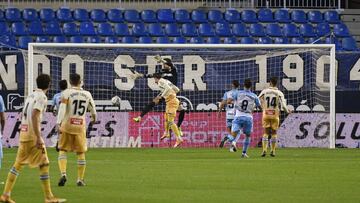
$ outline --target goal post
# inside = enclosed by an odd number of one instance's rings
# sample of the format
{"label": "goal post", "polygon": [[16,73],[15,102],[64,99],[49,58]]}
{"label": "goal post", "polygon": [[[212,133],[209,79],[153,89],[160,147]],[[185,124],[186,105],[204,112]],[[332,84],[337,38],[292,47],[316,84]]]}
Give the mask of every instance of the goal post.
{"label": "goal post", "polygon": [[[26,93],[32,92],[35,87],[35,76],[41,72],[50,74],[53,82],[49,98],[58,91],[57,82],[63,79],[68,79],[69,73],[78,71],[84,78],[84,88],[88,90],[93,94],[101,113],[119,117],[126,120],[123,124],[128,128],[125,133],[121,131],[121,138],[114,138],[114,146],[121,142],[120,146],[126,147],[137,142],[136,134],[141,137],[142,146],[155,146],[164,147],[168,141],[161,142],[158,138],[162,133],[161,126],[156,129],[148,123],[161,124],[163,107],[156,107],[153,113],[149,113],[145,120],[146,124],[136,125],[132,123],[132,117],[139,114],[142,106],[153,99],[158,91],[152,79],[139,79],[135,81],[131,79],[130,67],[141,73],[152,73],[160,68],[153,58],[156,55],[172,58],[174,63],[178,70],[180,93],[177,97],[188,106],[190,113],[186,114],[185,137],[189,147],[216,147],[221,138],[226,134],[224,117],[216,118],[217,105],[232,80],[236,79],[242,82],[247,78],[252,79],[254,90],[257,94],[266,87],[270,78],[274,76],[279,78],[279,89],[284,91],[289,107],[294,109],[294,114],[287,118],[282,114],[282,124],[279,130],[280,145],[284,147],[322,147],[335,148],[336,120],[335,95],[336,81],[336,70],[335,45],[323,44],[208,44],[84,44],[62,43],[30,43],[28,48],[27,65],[25,73]],[[261,116],[259,112],[254,117],[254,128],[255,134],[261,134]],[[121,99],[121,108],[111,107],[111,99],[118,95]],[[207,125],[202,132],[196,130],[201,127],[201,122]],[[293,125],[301,121],[303,125]],[[122,112],[118,116],[115,111]],[[316,137],[310,139],[310,135]],[[310,119],[310,123],[305,121]]]}

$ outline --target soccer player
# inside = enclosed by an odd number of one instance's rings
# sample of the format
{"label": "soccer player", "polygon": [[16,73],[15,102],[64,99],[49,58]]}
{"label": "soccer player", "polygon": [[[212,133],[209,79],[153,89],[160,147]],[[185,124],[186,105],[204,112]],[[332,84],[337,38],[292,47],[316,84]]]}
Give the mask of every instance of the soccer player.
{"label": "soccer player", "polygon": [[[163,64],[162,69],[162,70],[157,73],[161,74],[162,78],[167,80],[171,82],[173,85],[177,86],[178,79],[177,78],[177,70],[173,63],[172,63],[171,59],[167,58],[162,59],[160,56],[156,56],[155,58],[158,62]],[[157,104],[153,99],[153,101],[146,105],[141,112],[140,116],[134,118],[132,119],[136,122],[140,122],[143,117],[157,105]],[[182,107],[182,105],[179,105],[179,113],[177,125],[179,129],[181,136],[182,134],[181,128],[180,128],[185,116],[185,108]],[[155,74],[148,74],[144,75],[136,72],[135,75],[135,79],[144,77],[147,78],[153,78]],[[160,100],[158,103],[162,102],[164,100]]]}
{"label": "soccer player", "polygon": [[5,113],[4,113],[6,109],[5,108],[4,102],[2,97],[0,94],[0,168],[1,170],[3,156],[2,141],[2,136],[4,132],[5,124]]}
{"label": "soccer player", "polygon": [[263,150],[261,156],[264,157],[266,156],[269,139],[269,136],[271,136],[271,149],[270,156],[275,157],[275,151],[277,140],[277,130],[279,127],[279,119],[281,107],[287,114],[292,112],[287,108],[285,99],[283,93],[276,87],[278,79],[275,77],[270,78],[270,87],[265,89],[261,92],[259,96],[261,103],[263,111],[262,122],[263,127],[265,130],[262,140],[262,146]]}
{"label": "soccer player", "polygon": [[[253,118],[252,113],[256,107],[261,108],[259,99],[256,94],[252,93],[250,89],[252,85],[250,79],[246,79],[244,82],[244,90],[234,91],[230,98],[228,98],[228,103],[234,102],[235,106],[235,114],[234,119],[232,125],[231,133],[234,138],[239,134],[240,130],[245,134],[245,138],[243,144],[242,157],[248,158],[247,151],[250,144],[251,139],[251,135],[253,127]],[[236,143],[232,142],[232,148],[236,148]]]}
{"label": "soccer player", "polygon": [[8,175],[3,194],[0,198],[0,202],[12,203],[16,202],[10,198],[11,192],[14,186],[16,179],[24,165],[29,165],[30,168],[39,167],[42,187],[45,197],[45,203],[53,203],[66,202],[66,200],[55,198],[51,190],[49,175],[49,161],[43,139],[41,136],[41,127],[42,115],[47,106],[47,100],[46,93],[50,86],[50,75],[42,74],[37,77],[36,81],[38,89],[29,95],[25,101],[24,108],[22,114],[22,118],[20,130],[19,146],[15,162]]}
{"label": "soccer player", "polygon": [[61,95],[64,90],[66,90],[68,85],[66,80],[62,80],[59,82],[60,92],[54,95],[52,101],[52,107],[51,105],[52,109],[51,110],[56,117],[57,114],[57,110],[58,112],[61,101]]}
{"label": "soccer player", "polygon": [[57,124],[59,128],[59,154],[58,161],[61,177],[58,183],[59,186],[64,186],[67,180],[66,172],[67,162],[66,152],[76,152],[77,154],[78,173],[77,184],[79,186],[85,186],[84,178],[86,165],[85,154],[87,150],[86,135],[86,120],[85,122],[86,111],[89,110],[91,114],[91,121],[93,124],[96,120],[96,115],[95,104],[93,99],[91,93],[81,88],[81,79],[79,74],[70,74],[70,80],[71,88],[66,89],[62,94],[60,106],[57,119]]}
{"label": "soccer player", "polygon": [[218,115],[221,115],[221,112],[224,107],[227,107],[225,108],[226,112],[226,124],[227,130],[229,134],[223,138],[221,142],[219,147],[222,148],[223,148],[224,144],[228,141],[232,143],[235,139],[236,138],[232,137],[231,132],[232,123],[234,118],[235,113],[234,108],[234,104],[232,103],[228,104],[227,102],[228,98],[230,98],[233,93],[238,90],[239,86],[239,82],[237,80],[233,80],[231,84],[232,88],[232,89],[226,92],[225,92],[219,107]]}
{"label": "soccer player", "polygon": [[[176,93],[180,90],[168,80],[162,78],[162,74],[158,73],[157,73],[153,76],[154,78],[156,83],[159,87],[161,91],[161,94],[154,99],[154,102],[157,103],[163,98],[164,98],[166,103],[165,116],[165,133],[170,127],[176,137],[176,142],[174,146],[174,148],[178,147],[183,141],[180,134],[178,127],[174,122],[176,115],[177,110],[179,106],[179,101],[176,96]],[[162,138],[162,139],[167,136],[166,133]]]}

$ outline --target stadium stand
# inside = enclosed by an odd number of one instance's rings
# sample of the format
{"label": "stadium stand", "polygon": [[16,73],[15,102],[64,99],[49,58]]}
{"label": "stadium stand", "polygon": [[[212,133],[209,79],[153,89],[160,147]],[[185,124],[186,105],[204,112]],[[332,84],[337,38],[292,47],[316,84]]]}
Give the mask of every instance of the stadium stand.
{"label": "stadium stand", "polygon": [[117,9],[104,10],[100,9],[87,10],[83,8],[72,9],[66,8],[60,8],[56,10],[49,8],[42,8],[37,10],[33,8],[26,8],[22,10],[17,8],[8,8],[0,11],[0,43],[25,49],[28,42],[56,42],[61,43],[68,42],[81,43],[85,42],[92,43],[202,43],[258,43],[262,44],[277,43],[335,43],[338,50],[344,50],[349,51],[357,49],[355,41],[348,28],[342,20],[338,12],[334,10],[328,10],[324,11],[314,10],[307,11],[282,9],[272,10],[265,8],[257,10],[242,10],[228,9],[224,11],[213,9],[208,10],[196,9],[191,11],[183,9],[161,9],[155,10],[147,9],[140,11],[132,9],[123,10]]}

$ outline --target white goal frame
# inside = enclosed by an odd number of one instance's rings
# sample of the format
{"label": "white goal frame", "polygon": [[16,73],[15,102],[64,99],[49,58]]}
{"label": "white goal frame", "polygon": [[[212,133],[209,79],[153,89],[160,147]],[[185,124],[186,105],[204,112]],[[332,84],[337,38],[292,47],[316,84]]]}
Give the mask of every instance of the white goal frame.
{"label": "white goal frame", "polygon": [[335,44],[109,44],[101,43],[97,44],[93,43],[28,43],[28,58],[27,73],[26,77],[28,78],[28,87],[27,91],[32,93],[33,89],[33,84],[34,80],[33,75],[33,61],[34,47],[48,47],[71,48],[145,48],[143,47],[150,48],[203,48],[208,49],[215,48],[238,49],[245,49],[247,48],[256,49],[283,48],[308,48],[306,49],[315,48],[321,48],[330,49],[330,117],[329,115],[330,121],[329,148],[334,149],[335,147],[336,121],[336,113],[335,100],[336,94],[335,90],[336,86],[336,59]]}

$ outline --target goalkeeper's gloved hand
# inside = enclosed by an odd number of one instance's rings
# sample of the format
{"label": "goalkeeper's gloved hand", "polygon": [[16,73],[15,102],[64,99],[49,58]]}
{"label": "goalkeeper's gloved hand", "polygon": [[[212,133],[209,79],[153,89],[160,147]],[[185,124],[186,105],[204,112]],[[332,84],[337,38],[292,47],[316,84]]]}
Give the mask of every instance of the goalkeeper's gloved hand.
{"label": "goalkeeper's gloved hand", "polygon": [[136,79],[144,77],[144,75],[140,73],[136,72],[134,74],[130,75],[131,79],[136,80]]}
{"label": "goalkeeper's gloved hand", "polygon": [[162,61],[162,59],[160,55],[157,55],[153,58],[158,62],[156,63],[161,63]]}

